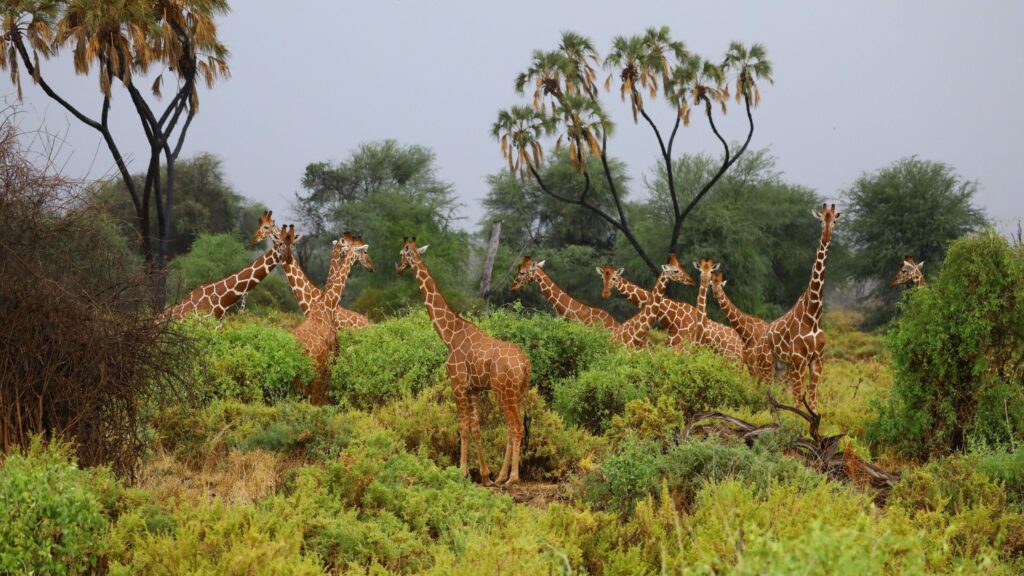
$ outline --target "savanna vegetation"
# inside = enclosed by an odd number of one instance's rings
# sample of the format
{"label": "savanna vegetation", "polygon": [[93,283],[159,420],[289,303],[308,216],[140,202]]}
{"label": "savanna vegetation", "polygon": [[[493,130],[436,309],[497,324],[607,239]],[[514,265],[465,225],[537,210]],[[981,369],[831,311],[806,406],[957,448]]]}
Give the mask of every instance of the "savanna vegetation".
{"label": "savanna vegetation", "polygon": [[[809,212],[822,201],[816,192],[786,180],[767,151],[749,147],[761,85],[773,80],[764,46],[731,44],[720,63],[692,54],[664,28],[617,38],[603,61],[588,39],[568,32],[554,52],[538,51],[515,85],[535,103],[505,111],[493,127],[511,168],[493,173],[479,231],[461,230],[454,187],[441,179],[430,149],[388,140],[364,144],[344,160],[309,163],[293,208],[306,235],[293,254],[319,285],[327,275],[331,240],[353,229],[387,262],[412,230],[434,248],[424,256],[450,303],[490,336],[518,345],[531,361],[532,377],[525,405],[532,422],[518,485],[496,488],[460,474],[458,412],[444,364],[447,354],[411,282],[388,267],[352,278],[343,303],[375,320],[363,330],[341,329],[326,371],[328,405],[312,405],[301,393],[319,374],[291,329],[303,321],[283,275],[275,271],[220,320],[154,321],[154,312],[196,286],[232,273],[255,257],[247,240],[263,208],[231,190],[214,155],[177,159],[198,102],[196,83],[226,76],[226,54],[211,20],[227,11],[224,1],[90,3],[31,1],[8,3],[0,12],[0,68],[25,71],[54,100],[39,59],[73,49],[78,73],[97,66],[104,111],[117,84],[126,89],[153,146],[146,171],[97,186],[73,181],[37,162],[9,117],[0,133],[0,553],[0,574],[711,574],[1022,573],[1024,564],[1024,248],[983,227],[986,218],[971,202],[975,187],[948,166],[909,158],[865,176],[851,186],[829,264],[829,288],[888,280],[907,250],[929,262],[927,285],[902,291],[882,286],[858,308],[830,305],[823,324],[829,338],[817,414],[775,385],[759,384],[740,363],[694,344],[674,351],[656,327],[645,350],[627,351],[603,329],[557,318],[533,287],[509,296],[510,277],[525,253],[548,261],[550,275],[581,300],[601,305],[594,265],[610,258],[646,286],[668,252],[723,261],[732,298],[741,309],[770,319],[787,309],[805,288],[820,228]],[[646,192],[630,197],[626,167],[607,152],[613,125],[601,105],[597,68],[602,64],[658,144]],[[691,119],[706,122],[725,155],[672,155],[672,139]],[[132,80],[159,63],[178,81],[161,117],[151,109]],[[492,465],[505,453],[506,423],[491,394],[481,402],[483,452]],[[729,145],[714,124],[732,98],[747,114],[743,143]],[[110,153],[121,159],[105,123],[61,106],[105,136]],[[649,103],[669,104],[672,131],[659,131]],[[618,298],[607,308],[622,318],[635,312]],[[545,158],[539,137],[563,138]],[[674,287],[671,296],[692,303],[693,291]],[[925,213],[935,225],[910,222]]]}

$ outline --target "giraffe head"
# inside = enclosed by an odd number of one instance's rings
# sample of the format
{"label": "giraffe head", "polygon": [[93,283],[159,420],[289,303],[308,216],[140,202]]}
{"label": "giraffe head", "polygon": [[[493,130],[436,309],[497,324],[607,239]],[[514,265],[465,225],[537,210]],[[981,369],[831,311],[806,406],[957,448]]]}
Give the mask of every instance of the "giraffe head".
{"label": "giraffe head", "polygon": [[368,251],[369,245],[363,240],[361,236],[355,236],[348,232],[344,232],[342,240],[347,244],[348,250],[352,251],[356,261],[370,272],[374,272],[374,266]]}
{"label": "giraffe head", "polygon": [[264,211],[259,220],[256,232],[254,234],[251,240],[251,244],[257,244],[273,236],[279,232],[272,217],[272,211]]}
{"label": "giraffe head", "polygon": [[698,261],[693,262],[693,267],[699,271],[702,285],[706,282],[710,282],[711,276],[714,272],[717,272],[720,266],[720,263],[716,263],[711,259],[706,259],[702,258]]}
{"label": "giraffe head", "polygon": [[403,238],[403,244],[400,253],[400,259],[396,266],[396,272],[401,273],[411,266],[415,266],[420,257],[428,248],[429,244],[417,248],[415,236],[410,238]]}
{"label": "giraffe head", "polygon": [[823,242],[830,242],[833,225],[841,217],[841,213],[836,211],[835,203],[830,207],[823,203],[820,211],[813,209],[811,214],[822,223],[823,228],[822,237]]}
{"label": "giraffe head", "polygon": [[898,272],[891,282],[891,286],[895,287],[905,283],[912,282],[917,286],[924,284],[925,280],[922,269],[924,261],[919,263],[911,256],[905,256],[900,268]]}
{"label": "giraffe head", "polygon": [[722,287],[724,287],[727,281],[725,280],[722,272],[715,272],[711,274],[711,281],[712,289],[716,291],[720,291]]}
{"label": "giraffe head", "polygon": [[294,225],[283,225],[278,233],[282,247],[281,250],[281,259],[284,264],[291,264],[293,261],[293,245],[302,237],[295,234]]}
{"label": "giraffe head", "polygon": [[666,275],[668,280],[691,286],[697,285],[692,278],[685,270],[674,254],[670,254],[667,263],[662,266],[662,273]]}
{"label": "giraffe head", "polygon": [[510,288],[510,292],[515,292],[527,285],[532,281],[536,281],[546,261],[534,261],[531,256],[527,255],[519,266],[518,272]]}
{"label": "giraffe head", "polygon": [[609,298],[613,289],[618,289],[622,280],[622,276],[624,269],[620,268],[616,269],[611,263],[607,263],[602,267],[596,267],[598,274],[602,276],[603,284],[602,297],[606,299]]}

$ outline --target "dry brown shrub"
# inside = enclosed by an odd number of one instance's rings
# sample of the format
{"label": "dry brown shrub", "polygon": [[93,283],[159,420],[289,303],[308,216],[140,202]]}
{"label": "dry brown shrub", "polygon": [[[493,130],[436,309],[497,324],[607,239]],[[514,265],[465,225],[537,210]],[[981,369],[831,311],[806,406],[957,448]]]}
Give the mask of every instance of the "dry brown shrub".
{"label": "dry brown shrub", "polygon": [[[0,449],[27,445],[31,434],[74,441],[83,465],[109,463],[120,472],[132,477],[143,449],[140,414],[150,403],[182,398],[189,385],[180,378],[182,362],[190,352],[189,342],[168,324],[154,322],[147,306],[147,286],[137,259],[79,183],[59,174],[54,167],[45,135],[19,133],[9,109],[0,123]],[[42,151],[25,143],[44,143]]]}

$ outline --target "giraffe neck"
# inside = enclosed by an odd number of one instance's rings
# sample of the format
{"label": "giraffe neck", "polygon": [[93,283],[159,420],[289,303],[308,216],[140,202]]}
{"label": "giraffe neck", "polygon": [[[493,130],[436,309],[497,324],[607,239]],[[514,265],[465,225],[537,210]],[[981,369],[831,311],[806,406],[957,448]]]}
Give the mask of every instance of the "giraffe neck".
{"label": "giraffe neck", "polygon": [[815,323],[820,319],[823,305],[823,298],[825,262],[827,258],[829,242],[825,238],[823,233],[816,253],[816,257],[811,277],[807,291],[807,302],[806,315],[811,317]]}
{"label": "giraffe neck", "polygon": [[617,288],[620,293],[636,306],[642,307],[652,300],[651,292],[650,292],[629,281],[624,278],[620,277]]}
{"label": "giraffe neck", "polygon": [[219,296],[219,306],[225,310],[255,286],[273,270],[280,258],[280,252],[276,246],[268,250],[253,261],[246,267],[225,279],[222,284],[218,282],[218,287],[222,287]]}
{"label": "giraffe neck", "polygon": [[582,309],[583,305],[562,289],[542,270],[538,270],[536,278],[540,291],[545,298],[555,309],[558,314],[565,317],[569,311],[573,309],[577,310]]}
{"label": "giraffe neck", "polygon": [[340,297],[343,291],[352,267],[355,261],[355,255],[354,251],[350,249],[345,252],[342,248],[342,243],[340,242],[335,245],[332,255],[332,263],[329,273],[323,296],[324,304],[328,309],[332,309],[338,306]]}
{"label": "giraffe neck", "polygon": [[466,322],[452,310],[438,289],[436,283],[422,259],[416,258],[414,266],[417,280],[428,314],[431,318],[433,327],[449,349],[453,349],[456,343],[455,338],[457,332]]}
{"label": "giraffe neck", "polygon": [[303,270],[295,259],[291,264],[284,264],[284,270],[290,287],[304,315],[308,314],[315,301],[320,300],[322,296],[321,290],[307,278]]}
{"label": "giraffe neck", "polygon": [[669,282],[669,277],[667,273],[663,272],[659,274],[659,275],[653,287],[650,291],[652,295],[663,296]]}
{"label": "giraffe neck", "polygon": [[700,284],[697,299],[697,312],[701,318],[706,318],[707,296],[707,292],[710,281],[710,273],[707,273],[702,270],[700,276]]}
{"label": "giraffe neck", "polygon": [[726,315],[729,322],[737,331],[745,343],[755,336],[754,322],[752,318],[738,309],[726,295],[723,288],[720,284],[712,285],[713,292],[720,307]]}

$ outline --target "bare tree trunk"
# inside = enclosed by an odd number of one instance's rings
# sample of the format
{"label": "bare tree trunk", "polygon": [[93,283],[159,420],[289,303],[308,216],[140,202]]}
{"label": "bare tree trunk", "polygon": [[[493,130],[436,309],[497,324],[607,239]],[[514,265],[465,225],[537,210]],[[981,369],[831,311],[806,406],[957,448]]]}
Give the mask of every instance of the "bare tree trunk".
{"label": "bare tree trunk", "polygon": [[492,273],[497,251],[499,244],[502,225],[502,221],[498,220],[493,223],[482,275],[480,290],[480,294],[481,298],[486,298],[491,288]]}

